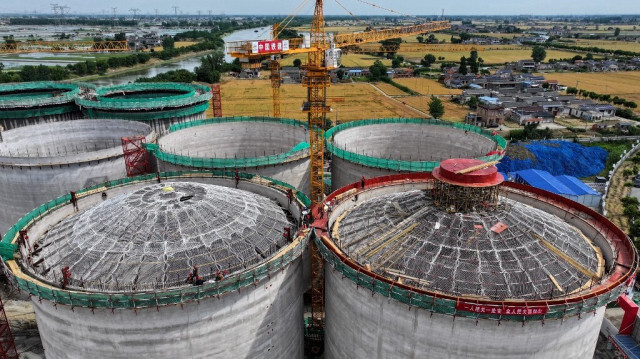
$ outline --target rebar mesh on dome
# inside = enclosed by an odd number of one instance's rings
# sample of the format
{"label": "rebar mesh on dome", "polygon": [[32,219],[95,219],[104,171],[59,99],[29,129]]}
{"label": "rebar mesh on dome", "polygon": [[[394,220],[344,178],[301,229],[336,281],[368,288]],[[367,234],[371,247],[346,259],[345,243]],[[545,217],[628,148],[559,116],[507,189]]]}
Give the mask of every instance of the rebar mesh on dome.
{"label": "rebar mesh on dome", "polygon": [[60,284],[62,268],[68,266],[72,276],[69,286],[107,292],[140,291],[182,286],[195,264],[204,280],[215,279],[217,271],[226,271],[231,274],[253,266],[272,256],[288,243],[283,234],[284,228],[291,226],[283,209],[274,201],[250,192],[218,186],[195,183],[165,183],[146,186],[133,192],[115,197],[70,217],[57,224],[38,242],[42,252],[32,260],[35,266],[29,269],[38,277],[55,284]]}
{"label": "rebar mesh on dome", "polygon": [[[411,191],[386,195],[369,200],[352,209],[337,225],[338,243],[349,256],[364,265],[370,265],[374,272],[417,287],[458,296],[468,295],[496,299],[547,299],[569,294],[598,279],[587,274],[601,274],[602,257],[578,230],[554,215],[513,200],[501,198],[496,211],[461,213],[448,213],[434,206],[430,193],[423,191]],[[575,261],[583,270],[563,258],[553,251],[561,252]],[[493,226],[505,224],[502,231]]]}

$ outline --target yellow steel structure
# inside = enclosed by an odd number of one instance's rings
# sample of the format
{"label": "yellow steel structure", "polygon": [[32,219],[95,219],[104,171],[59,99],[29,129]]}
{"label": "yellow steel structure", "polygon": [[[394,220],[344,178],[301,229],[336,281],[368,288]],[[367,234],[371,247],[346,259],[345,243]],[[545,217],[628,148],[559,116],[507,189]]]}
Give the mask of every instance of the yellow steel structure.
{"label": "yellow steel structure", "polygon": [[0,53],[22,53],[45,52],[62,52],[66,53],[75,52],[119,52],[130,51],[127,41],[104,41],[100,42],[86,41],[27,41],[25,42],[6,42],[0,43]]}
{"label": "yellow steel structure", "polygon": [[[303,107],[303,111],[307,111],[310,137],[310,196],[315,214],[319,213],[324,196],[324,134],[326,123],[326,113],[331,110],[327,105],[327,88],[330,84],[329,69],[325,61],[326,51],[333,47],[338,48],[443,30],[451,28],[448,21],[431,22],[417,25],[372,31],[336,35],[329,39],[325,32],[325,25],[323,9],[323,0],[316,0],[310,34],[310,41],[307,45],[302,38],[288,39],[288,50],[265,53],[254,53],[253,41],[235,41],[227,44],[227,53],[233,57],[240,58],[246,68],[257,68],[266,57],[271,56],[270,68],[274,102],[274,117],[280,114],[279,90],[280,84],[280,66],[277,60],[280,56],[304,53],[308,54],[306,68],[307,72],[302,84],[307,88],[307,102]],[[312,281],[311,285],[312,303],[312,326],[322,329],[324,320],[324,296],[323,259],[312,241],[311,246],[311,261]],[[275,24],[272,38],[275,40],[279,30],[279,25]]]}

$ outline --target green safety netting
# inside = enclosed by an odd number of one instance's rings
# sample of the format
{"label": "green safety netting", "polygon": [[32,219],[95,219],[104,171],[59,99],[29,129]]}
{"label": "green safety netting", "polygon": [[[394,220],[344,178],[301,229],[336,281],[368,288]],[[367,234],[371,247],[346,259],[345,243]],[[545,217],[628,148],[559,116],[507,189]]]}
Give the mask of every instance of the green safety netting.
{"label": "green safety netting", "polygon": [[[60,304],[91,308],[112,308],[117,309],[155,307],[198,300],[240,290],[242,288],[256,283],[282,270],[301,255],[309,242],[307,237],[281,256],[240,273],[228,276],[224,280],[199,286],[153,292],[102,294],[74,291],[68,291],[41,285],[35,282],[16,276],[12,278],[19,288],[39,297]],[[13,259],[17,251],[17,246],[13,243],[18,237],[19,231],[26,228],[42,216],[65,205],[69,204],[70,195],[65,195],[40,206],[19,220],[4,236],[0,244],[0,254],[4,261]],[[97,189],[118,187],[138,183],[157,180],[156,173],[129,178],[119,179],[96,185],[76,192],[79,199]],[[161,178],[166,180],[173,179],[201,177],[221,177],[234,179],[236,174],[232,172],[216,171],[178,171],[161,173]],[[241,179],[248,180],[258,177],[279,186],[292,190],[298,200],[305,206],[310,206],[311,202],[303,193],[298,191],[292,186],[281,181],[244,173],[237,173]]]}
{"label": "green safety netting", "polygon": [[[310,146],[308,142],[300,142],[288,151],[284,153],[273,155],[257,157],[237,158],[210,158],[192,157],[164,152],[157,144],[146,144],[145,147],[150,152],[159,160],[165,162],[192,168],[202,168],[206,169],[223,168],[244,168],[265,166],[279,164],[293,158],[297,158],[302,155]],[[276,123],[293,126],[308,126],[304,123],[293,119],[288,119],[265,117],[226,117],[222,118],[214,118],[202,120],[197,120],[175,124],[170,127],[170,133],[192,127],[222,123],[237,122],[265,122]]]}
{"label": "green safety netting", "polygon": [[[134,110],[157,109],[171,108],[189,106],[205,102],[211,99],[212,95],[210,88],[206,86],[194,84],[166,83],[143,83],[139,84],[130,84],[102,87],[95,90],[96,96],[92,99],[76,97],[76,102],[79,106],[93,109],[106,110]],[[136,94],[136,92],[154,92],[169,92],[172,94],[165,96],[152,96],[144,97]],[[132,94],[131,99],[124,96],[105,97],[109,95],[116,95],[119,94]]]}
{"label": "green safety netting", "polygon": [[[32,107],[49,106],[59,104],[65,104],[74,101],[79,93],[80,89],[83,84],[48,82],[26,82],[24,83],[13,83],[0,85],[0,108]],[[58,94],[53,95],[54,92]]]}
{"label": "green safety netting", "polygon": [[19,109],[5,110],[7,111],[0,110],[0,119],[19,119],[32,118],[57,115],[78,112],[78,107],[73,103],[69,105],[63,105],[48,107],[36,107],[24,109]]}
{"label": "green safety netting", "polygon": [[[328,130],[325,134],[326,146],[329,151],[334,155],[345,160],[366,166],[400,171],[419,172],[430,172],[434,169],[439,166],[440,162],[430,161],[409,161],[386,159],[362,155],[339,148],[333,145],[333,136],[341,131],[351,128],[370,125],[383,124],[409,124],[432,125],[454,128],[479,134],[492,140],[502,149],[506,149],[507,141],[499,135],[495,135],[491,132],[478,127],[460,123],[456,123],[431,119],[409,118],[387,118],[385,119],[375,119],[350,122],[339,125]],[[477,159],[488,162],[500,160],[505,154],[495,154],[497,155],[485,156]]]}
{"label": "green safety netting", "polygon": [[166,109],[159,111],[130,111],[114,112],[98,109],[83,107],[82,111],[87,118],[96,119],[118,119],[142,121],[148,121],[165,119],[170,118],[176,118],[190,116],[205,112],[209,106],[209,102],[204,102],[194,106],[190,106],[182,108],[172,109]]}
{"label": "green safety netting", "polygon": [[[579,302],[566,302],[562,304],[547,304],[547,313],[539,315],[505,315],[469,312],[457,309],[458,302],[452,299],[444,298],[431,294],[404,289],[383,281],[379,280],[357,270],[342,262],[338,256],[326,247],[316,234],[314,240],[325,261],[341,274],[356,284],[363,290],[368,290],[372,293],[393,299],[409,306],[421,308],[432,312],[478,319],[504,320],[521,322],[563,318],[583,313],[593,312],[598,308],[605,306],[612,301],[616,300],[623,290],[623,286],[619,286],[598,296],[586,298]],[[502,304],[497,303],[494,308],[501,308]],[[490,304],[484,306],[491,308]],[[536,306],[542,306],[539,302]]]}

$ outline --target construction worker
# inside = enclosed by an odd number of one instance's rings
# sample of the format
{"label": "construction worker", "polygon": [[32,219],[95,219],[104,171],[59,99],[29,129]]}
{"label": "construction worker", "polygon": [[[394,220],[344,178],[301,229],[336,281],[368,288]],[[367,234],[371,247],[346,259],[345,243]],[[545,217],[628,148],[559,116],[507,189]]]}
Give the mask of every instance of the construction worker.
{"label": "construction worker", "polygon": [[101,196],[103,201],[107,199],[107,194],[106,192],[102,192]]}
{"label": "construction worker", "polygon": [[78,199],[75,192],[71,191],[73,192],[70,192],[71,198],[70,197],[70,202],[73,206],[76,212],[77,211],[79,210],[78,205]]}
{"label": "construction worker", "polygon": [[324,203],[323,212],[327,214],[327,218],[328,218],[329,208],[330,208],[327,202]]}
{"label": "construction worker", "polygon": [[235,177],[234,175],[235,181],[235,188],[238,188],[239,183],[240,179],[238,171],[236,169],[235,173]]}
{"label": "construction worker", "polygon": [[293,200],[294,194],[293,195],[293,191],[292,189],[288,189],[287,192],[287,197],[289,201],[289,204],[291,204]]}
{"label": "construction worker", "polygon": [[365,187],[366,182],[365,177],[366,176],[362,176],[361,181],[361,188],[364,189]]}

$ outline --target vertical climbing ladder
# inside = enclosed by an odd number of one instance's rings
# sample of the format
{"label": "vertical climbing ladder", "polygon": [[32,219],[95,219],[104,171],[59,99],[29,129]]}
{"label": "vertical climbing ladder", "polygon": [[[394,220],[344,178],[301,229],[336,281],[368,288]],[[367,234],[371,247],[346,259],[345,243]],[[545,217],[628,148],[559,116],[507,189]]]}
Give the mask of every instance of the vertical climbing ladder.
{"label": "vertical climbing ladder", "polygon": [[10,329],[9,323],[4,309],[4,305],[1,296],[0,298],[0,358],[5,359],[17,359],[19,358],[14,339],[13,335]]}
{"label": "vertical climbing ladder", "polygon": [[221,95],[220,84],[213,84],[212,86],[211,84],[212,96],[211,101],[212,117],[222,117]]}

